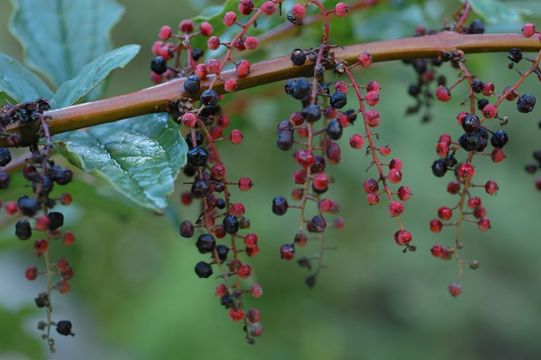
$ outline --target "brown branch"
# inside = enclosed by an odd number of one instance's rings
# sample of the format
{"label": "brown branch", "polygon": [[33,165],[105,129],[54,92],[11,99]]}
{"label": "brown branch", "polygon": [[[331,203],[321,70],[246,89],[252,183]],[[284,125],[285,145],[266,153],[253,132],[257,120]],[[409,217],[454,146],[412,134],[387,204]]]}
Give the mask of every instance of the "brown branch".
{"label": "brown branch", "polygon": [[[467,53],[497,52],[506,51],[512,48],[519,48],[525,51],[536,51],[541,49],[541,42],[536,37],[526,38],[517,34],[465,35],[452,32],[443,32],[436,35],[375,42],[336,48],[334,52],[337,58],[349,63],[355,63],[360,52],[368,52],[373,56],[373,60],[377,62],[413,58],[429,58],[439,56],[442,52],[459,49]],[[184,79],[180,78],[162,84],[124,95],[68,107],[47,112],[51,134],[56,134],[145,114],[167,111],[171,101],[184,95],[182,90]],[[249,76],[238,79],[238,90],[240,90],[299,76],[309,76],[313,70],[313,63],[302,66],[293,66],[288,56],[260,62],[252,65]],[[223,82],[230,78],[236,77],[234,70],[223,72],[220,81],[216,82],[215,90],[220,93],[224,93]],[[13,124],[6,131],[16,133],[24,130],[20,124]],[[0,146],[9,146],[5,138],[0,138]],[[213,77],[208,77],[211,82]]]}

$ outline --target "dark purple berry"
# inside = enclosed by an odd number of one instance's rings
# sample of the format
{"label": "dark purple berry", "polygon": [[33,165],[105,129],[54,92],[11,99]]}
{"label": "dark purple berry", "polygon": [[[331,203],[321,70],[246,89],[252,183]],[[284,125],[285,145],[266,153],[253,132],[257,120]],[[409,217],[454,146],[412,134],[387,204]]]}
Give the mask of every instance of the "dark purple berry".
{"label": "dark purple berry", "polygon": [[312,123],[320,119],[321,117],[321,110],[319,106],[315,104],[313,104],[306,106],[302,111],[302,115],[305,120]]}
{"label": "dark purple berry", "polygon": [[281,216],[285,214],[287,211],[288,207],[288,203],[286,199],[282,196],[277,196],[273,199],[272,206],[272,212],[277,215]]}
{"label": "dark purple berry", "polygon": [[515,63],[519,63],[522,59],[523,58],[522,54],[522,50],[518,48],[512,48],[511,50],[510,48],[508,55],[508,59]]}
{"label": "dark purple berry", "polygon": [[64,217],[62,213],[58,212],[51,212],[47,214],[47,216],[49,220],[49,224],[48,226],[49,230],[55,230],[63,226],[64,222]]}
{"label": "dark purple berry", "polygon": [[504,130],[500,129],[499,129],[492,135],[491,142],[492,146],[496,148],[501,148],[505,146],[505,145],[508,141],[508,137]]}
{"label": "dark purple berry", "polygon": [[204,166],[207,162],[208,157],[208,153],[207,150],[200,146],[196,146],[188,151],[187,157],[188,163],[189,164],[196,167],[200,167]]}
{"label": "dark purple berry", "polygon": [[330,103],[333,108],[340,109],[344,107],[347,103],[347,98],[346,94],[340,91],[337,91],[331,96]]}
{"label": "dark purple berry", "polygon": [[160,75],[166,72],[167,70],[167,63],[165,59],[161,56],[156,56],[151,62],[151,70],[155,73]]}
{"label": "dark purple berry", "polygon": [[306,54],[300,49],[295,49],[291,54],[290,58],[291,58],[292,63],[297,66],[300,66],[305,64],[306,60]]}
{"label": "dark purple berry", "polygon": [[21,240],[25,240],[29,239],[32,235],[32,231],[30,223],[26,220],[20,220],[16,223],[15,228],[15,233],[17,237]]}
{"label": "dark purple berry", "polygon": [[215,237],[210,234],[201,234],[198,238],[197,243],[196,241],[196,246],[201,254],[208,253],[213,251],[216,245],[216,243],[214,238]]}
{"label": "dark purple berry", "polygon": [[193,95],[199,92],[200,90],[200,81],[199,77],[195,75],[190,75],[185,81],[183,85],[184,89],[188,94]]}
{"label": "dark purple berry", "polygon": [[0,148],[0,166],[6,166],[11,160],[12,159],[11,156],[9,149],[5,148]]}
{"label": "dark purple berry", "polygon": [[71,332],[72,327],[72,323],[71,322],[66,320],[61,320],[63,321],[58,321],[56,324],[56,331],[60,334],[66,336],[70,335],[73,336],[75,335]]}
{"label": "dark purple berry", "polygon": [[194,227],[191,221],[186,220],[182,222],[180,226],[180,234],[181,236],[186,238],[190,238],[193,236],[194,232]]}
{"label": "dark purple berry", "polygon": [[473,114],[469,114],[464,117],[464,118],[462,122],[462,128],[463,128],[465,132],[470,133],[477,129],[480,125],[480,121],[478,117]]}
{"label": "dark purple berry", "polygon": [[194,270],[198,277],[202,278],[206,278],[210,277],[213,273],[213,271],[211,265],[205,262],[202,261],[197,263],[194,269]]}
{"label": "dark purple berry", "polygon": [[225,232],[229,234],[234,234],[238,232],[239,228],[239,222],[237,217],[233,215],[229,214],[230,215],[225,216],[223,220],[223,224]]}
{"label": "dark purple berry", "polygon": [[329,137],[333,140],[338,140],[341,138],[343,130],[341,124],[336,120],[331,120],[327,125],[327,126],[326,130]]}
{"label": "dark purple berry", "polygon": [[17,204],[19,209],[23,214],[27,216],[32,217],[41,209],[41,205],[39,201],[33,198],[30,198],[26,196],[23,196],[18,199]]}
{"label": "dark purple berry", "polygon": [[517,110],[522,113],[527,113],[531,112],[534,108],[536,103],[536,97],[532,94],[528,93],[524,93],[526,94],[521,95],[517,101]]}
{"label": "dark purple berry", "polygon": [[308,222],[307,226],[307,230],[310,232],[315,233],[319,233],[323,232],[326,228],[327,225],[325,220],[322,216],[318,215],[316,215]]}
{"label": "dark purple berry", "polygon": [[218,94],[214,90],[210,89],[207,89],[201,94],[200,99],[201,103],[206,106],[215,106],[218,104],[219,98]]}
{"label": "dark purple berry", "polygon": [[220,260],[225,261],[227,258],[228,254],[230,250],[229,247],[220,244],[216,246],[216,251]]}
{"label": "dark purple berry", "polygon": [[435,160],[432,166],[432,170],[433,174],[437,177],[443,177],[447,171],[447,167],[445,163],[442,159]]}

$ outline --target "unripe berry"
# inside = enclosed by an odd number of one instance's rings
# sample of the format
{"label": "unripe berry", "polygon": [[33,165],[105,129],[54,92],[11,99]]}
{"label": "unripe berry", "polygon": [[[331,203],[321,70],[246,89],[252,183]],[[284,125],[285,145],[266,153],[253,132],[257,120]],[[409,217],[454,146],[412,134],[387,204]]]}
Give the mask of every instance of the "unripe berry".
{"label": "unripe berry", "polygon": [[229,315],[232,321],[239,321],[243,319],[244,319],[244,313],[242,309],[229,308]]}
{"label": "unripe berry", "polygon": [[443,102],[446,102],[450,100],[451,98],[451,94],[448,88],[443,85],[440,85],[436,90],[436,95],[437,99]]}
{"label": "unripe berry", "polygon": [[244,15],[248,15],[252,12],[254,8],[254,4],[252,0],[240,0],[238,5],[238,9],[240,13]]}
{"label": "unripe berry", "polygon": [[248,50],[252,50],[256,49],[258,45],[258,41],[257,37],[253,36],[248,36],[244,41],[244,45]]}
{"label": "unripe berry", "polygon": [[379,203],[379,195],[376,193],[371,193],[367,194],[367,201],[369,205],[375,205]]}
{"label": "unripe berry", "polygon": [[359,55],[358,60],[361,66],[365,68],[369,67],[372,63],[373,60],[372,55],[366,52],[364,52]]}
{"label": "unripe berry", "polygon": [[248,278],[251,274],[252,269],[250,265],[246,264],[242,264],[237,271],[237,275],[242,279],[244,279]]}
{"label": "unripe berry", "polygon": [[437,233],[441,232],[443,226],[442,222],[438,219],[434,219],[430,221],[430,230],[435,233]]}
{"label": "unripe berry", "polygon": [[211,36],[207,41],[207,47],[211,50],[215,50],[219,48],[221,44],[219,37],[215,36]]}
{"label": "unripe berry", "polygon": [[158,37],[162,40],[168,40],[170,37],[172,33],[172,30],[170,26],[165,25],[163,26],[162,26],[159,32]]}
{"label": "unripe berry", "polygon": [[349,7],[346,3],[342,2],[340,2],[335,5],[335,11],[337,16],[340,17],[346,16],[349,12]]}
{"label": "unripe berry", "polygon": [[399,245],[404,246],[409,244],[412,240],[412,234],[408,231],[404,230],[400,230],[396,232],[395,231],[394,238],[395,242]]}
{"label": "unripe berry", "polygon": [[487,118],[494,118],[497,116],[498,112],[496,105],[492,104],[487,104],[489,105],[484,106],[482,110],[483,115]]}
{"label": "unripe berry", "polygon": [[497,163],[503,161],[505,158],[505,154],[503,149],[499,148],[495,148],[492,152],[491,154],[491,158],[493,162]]}
{"label": "unripe berry", "polygon": [[260,8],[261,10],[264,14],[269,16],[273,14],[276,10],[276,6],[274,2],[272,1],[267,1],[263,3]]}
{"label": "unripe berry", "polygon": [[300,150],[296,152],[295,156],[296,160],[299,164],[305,168],[309,167],[313,164],[315,160],[313,155],[311,151],[305,150]]}
{"label": "unripe berry", "polygon": [[388,174],[387,178],[390,182],[395,184],[399,183],[402,179],[402,172],[399,170],[395,169],[391,169]]}
{"label": "unripe berry", "polygon": [[184,126],[191,128],[195,127],[195,126],[197,122],[197,117],[195,114],[191,113],[186,113],[182,115],[181,121]]}
{"label": "unripe berry", "polygon": [[475,172],[475,168],[469,163],[461,163],[457,165],[455,172],[458,177],[462,179],[468,179],[474,176]]}
{"label": "unripe berry", "polygon": [[253,185],[253,183],[251,179],[247,177],[243,177],[239,179],[239,189],[242,191],[246,191],[250,190]]}
{"label": "unripe berry", "polygon": [[230,136],[230,140],[232,144],[239,144],[243,141],[244,137],[242,132],[241,131],[237,129],[233,129],[231,132]]}
{"label": "unripe berry", "polygon": [[486,218],[481,218],[478,222],[478,226],[481,231],[486,231],[490,229],[491,227],[491,223],[489,219],[485,217]]}
{"label": "unripe berry", "polygon": [[438,217],[443,220],[445,221],[451,219],[453,214],[453,213],[452,209],[446,206],[443,206],[438,209]]}
{"label": "unripe berry", "polygon": [[378,104],[380,99],[379,92],[380,91],[370,91],[366,93],[365,100],[369,106],[374,106]]}
{"label": "unripe berry", "polygon": [[400,200],[405,201],[409,200],[412,196],[412,192],[410,188],[407,186],[400,186],[397,192],[397,196],[398,196]]}
{"label": "unripe berry", "polygon": [[523,25],[522,32],[523,36],[528,38],[534,35],[536,31],[536,28],[534,24],[532,23],[527,23]]}
{"label": "unripe berry", "polygon": [[33,266],[29,267],[25,270],[25,275],[26,279],[31,281],[36,279],[38,275],[38,272],[37,267]]}
{"label": "unripe berry", "polygon": [[461,187],[460,183],[456,181],[451,181],[453,182],[449,182],[447,186],[447,190],[449,193],[454,195],[459,193],[461,188]]}
{"label": "unripe berry", "polygon": [[373,109],[365,112],[366,121],[370,127],[375,127],[379,126],[380,122],[380,114],[377,110],[373,110]]}
{"label": "unripe berry", "polygon": [[295,4],[289,11],[287,15],[287,20],[296,25],[301,25],[303,24],[303,20],[306,14],[306,10],[303,4]]}
{"label": "unripe berry", "polygon": [[236,73],[238,77],[244,77],[248,75],[250,71],[250,63],[246,60],[242,60],[237,64],[236,69]]}
{"label": "unripe berry", "polygon": [[224,25],[228,26],[228,27],[233,25],[235,22],[237,18],[237,17],[236,13],[232,11],[228,11],[224,16],[223,21]]}
{"label": "unripe berry", "polygon": [[487,194],[492,195],[496,194],[499,188],[498,184],[494,181],[493,180],[489,180],[485,185],[485,192],[486,190]]}
{"label": "unripe berry", "polygon": [[462,290],[460,284],[453,283],[448,286],[448,290],[450,294],[454,297],[456,297],[460,295]]}
{"label": "unripe berry", "polygon": [[252,297],[256,298],[260,298],[263,294],[263,290],[261,285],[257,283],[255,283],[251,285],[250,289],[250,293]]}
{"label": "unripe berry", "polygon": [[180,22],[179,26],[179,30],[182,32],[187,33],[191,33],[193,30],[194,26],[192,21],[188,19]]}
{"label": "unripe berry", "polygon": [[318,192],[323,192],[327,190],[329,182],[329,180],[328,176],[324,173],[318,173],[314,175],[313,182],[313,188]]}
{"label": "unripe berry", "polygon": [[206,36],[211,36],[213,32],[213,27],[210,23],[205,21],[206,22],[201,23],[199,27],[199,28],[201,35]]}
{"label": "unripe berry", "polygon": [[349,142],[350,146],[355,149],[360,149],[362,148],[364,144],[364,140],[361,134],[354,134],[350,137]]}
{"label": "unripe berry", "polygon": [[365,180],[363,184],[364,190],[367,194],[371,193],[375,193],[379,190],[379,186],[378,181],[372,178],[369,178]]}
{"label": "unripe berry", "polygon": [[399,216],[403,213],[404,209],[404,205],[401,202],[397,201],[392,201],[389,205],[388,209],[390,217],[395,217]]}

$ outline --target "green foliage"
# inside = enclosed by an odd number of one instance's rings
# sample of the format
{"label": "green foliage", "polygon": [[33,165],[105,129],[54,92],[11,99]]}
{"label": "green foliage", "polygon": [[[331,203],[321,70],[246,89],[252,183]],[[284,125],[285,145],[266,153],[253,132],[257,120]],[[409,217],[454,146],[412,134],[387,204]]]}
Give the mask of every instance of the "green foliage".
{"label": "green foliage", "polygon": [[21,102],[33,100],[37,98],[51,98],[52,94],[51,90],[38,78],[35,75],[16,60],[4,54],[0,54],[0,95],[3,93],[11,98]]}
{"label": "green foliage", "polygon": [[532,13],[526,8],[519,8],[507,3],[497,0],[470,0],[473,10],[483,18],[487,23],[497,24],[502,22],[509,23],[520,24],[524,22],[524,16]]}
{"label": "green foliage", "polygon": [[68,106],[73,104],[86,95],[107,77],[113,70],[123,67],[133,59],[140,49],[139,45],[127,45],[111,51],[101,56],[84,66],[81,71],[77,76],[61,85],[56,93],[52,98],[51,104],[53,108],[59,108]]}
{"label": "green foliage", "polygon": [[167,196],[173,192],[175,179],[181,167],[185,165],[187,148],[178,130],[178,125],[168,120],[168,114],[157,114],[153,115],[142,116],[114,123],[92,127],[86,131],[76,131],[56,136],[55,148],[74,165],[93,175],[103,178],[122,193],[138,204],[156,211],[160,211],[167,207]]}
{"label": "green foliage", "polygon": [[46,76],[53,84],[58,85],[76,76],[85,65],[108,51],[111,47],[109,36],[111,28],[119,21],[124,9],[113,0],[12,0],[15,8],[10,24],[10,32],[17,38],[24,48],[26,57],[26,63]]}

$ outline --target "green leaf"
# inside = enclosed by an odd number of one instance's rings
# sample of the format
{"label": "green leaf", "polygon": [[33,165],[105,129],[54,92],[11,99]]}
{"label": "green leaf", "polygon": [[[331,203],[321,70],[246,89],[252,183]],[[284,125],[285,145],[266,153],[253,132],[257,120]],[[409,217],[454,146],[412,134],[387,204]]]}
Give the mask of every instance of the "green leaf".
{"label": "green leaf", "polygon": [[[0,54],[0,93],[4,93],[11,98],[19,102],[22,102],[34,100],[38,98],[50,99],[52,95],[51,90],[43,82],[24,66],[14,59],[4,54]],[[0,95],[0,99],[6,97]]]}
{"label": "green leaf", "polygon": [[74,78],[62,84],[52,99],[52,104],[53,108],[58,108],[68,106],[73,104],[86,95],[110,74],[115,69],[124,67],[140,50],[140,46],[136,45],[127,45],[109,52],[101,56],[83,67],[80,73]]}
{"label": "green leaf", "polygon": [[470,0],[473,10],[484,19],[487,23],[497,24],[501,22],[520,24],[524,22],[523,16],[531,14],[530,10],[522,8],[523,9],[518,8],[506,3],[504,3],[498,0]]}
{"label": "green leaf", "polygon": [[26,63],[42,73],[52,81],[57,86],[70,79],[74,78],[85,65],[105,53],[111,48],[109,34],[111,27],[118,22],[124,9],[113,0],[12,0],[15,9],[10,21],[10,32],[17,38],[24,48]]}
{"label": "green leaf", "polygon": [[74,165],[89,173],[104,179],[129,198],[140,205],[160,212],[167,207],[167,196],[173,192],[175,179],[182,166],[186,163],[187,146],[179,131],[178,126],[168,119],[168,114],[161,113],[128,119],[114,123],[97,126],[90,128],[86,131],[77,131],[55,136],[55,148]]}

